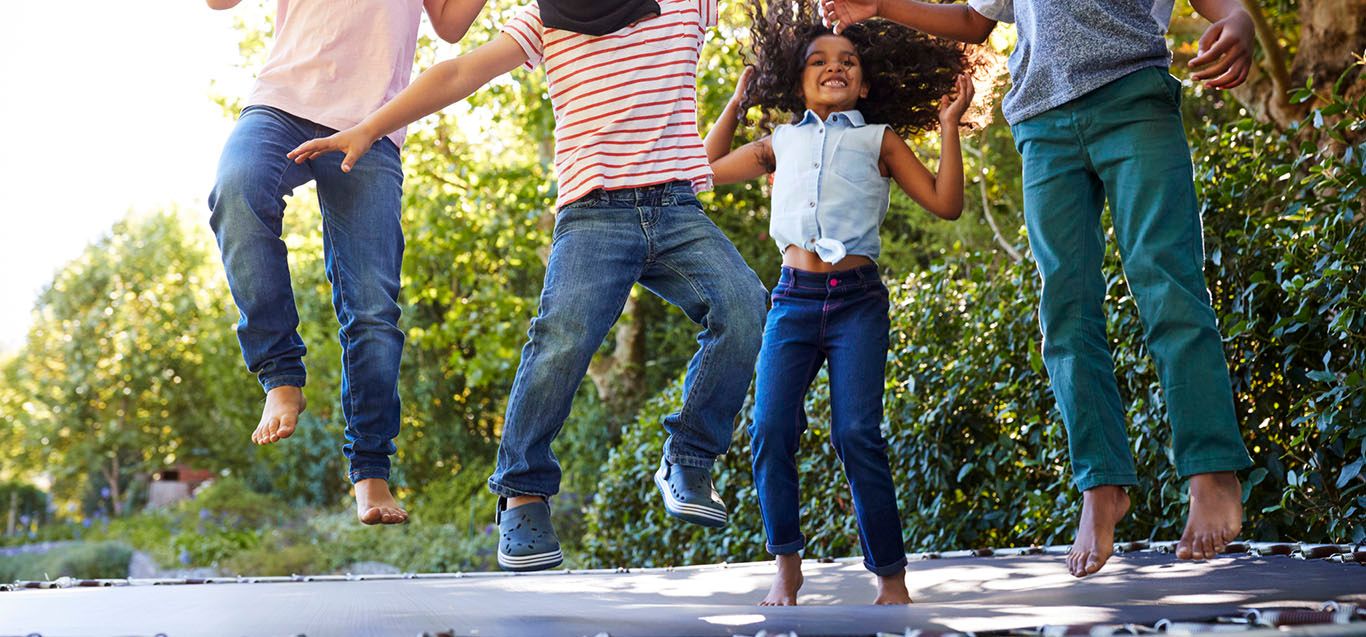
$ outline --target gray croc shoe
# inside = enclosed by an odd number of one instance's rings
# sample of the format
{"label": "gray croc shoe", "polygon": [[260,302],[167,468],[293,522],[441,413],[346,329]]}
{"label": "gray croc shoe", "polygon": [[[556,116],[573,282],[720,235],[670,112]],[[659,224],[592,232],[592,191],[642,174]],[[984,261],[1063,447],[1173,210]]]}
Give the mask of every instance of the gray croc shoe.
{"label": "gray croc shoe", "polygon": [[564,561],[560,545],[551,524],[550,509],[546,501],[535,502],[507,510],[507,498],[499,497],[496,516],[500,534],[498,553],[498,563],[501,568],[508,571],[535,571],[549,569],[559,565]]}
{"label": "gray croc shoe", "polygon": [[662,459],[660,467],[654,475],[654,482],[661,493],[668,513],[680,519],[707,527],[718,528],[726,526],[728,518],[726,506],[714,489],[709,469],[689,467],[669,463]]}

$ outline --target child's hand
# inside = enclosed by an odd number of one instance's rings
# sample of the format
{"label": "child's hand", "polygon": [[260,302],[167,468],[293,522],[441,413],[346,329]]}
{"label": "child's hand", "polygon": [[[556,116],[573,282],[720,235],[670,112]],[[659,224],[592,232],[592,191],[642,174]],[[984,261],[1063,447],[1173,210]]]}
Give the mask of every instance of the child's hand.
{"label": "child's hand", "polygon": [[355,164],[369,149],[376,138],[358,126],[334,134],[328,137],[311,140],[300,145],[286,156],[300,164],[326,153],[339,151],[345,153],[341,166],[342,172],[349,172]]}
{"label": "child's hand", "polygon": [[737,105],[742,103],[746,97],[751,79],[755,71],[754,67],[746,65],[736,83],[736,86],[730,101]]}
{"label": "child's hand", "polygon": [[1191,75],[1192,79],[1204,82],[1208,89],[1231,89],[1243,83],[1251,67],[1255,28],[1249,15],[1243,11],[1236,12],[1212,24],[1199,40],[1200,54],[1189,61],[1188,66],[1196,70]]}
{"label": "child's hand", "polygon": [[878,0],[819,0],[824,25],[831,28],[838,35],[848,26],[878,15]]}
{"label": "child's hand", "polygon": [[969,74],[964,73],[959,75],[955,82],[954,98],[950,101],[950,95],[945,95],[941,97],[939,108],[939,116],[941,124],[946,127],[959,125],[963,116],[970,105],[975,91],[974,85]]}

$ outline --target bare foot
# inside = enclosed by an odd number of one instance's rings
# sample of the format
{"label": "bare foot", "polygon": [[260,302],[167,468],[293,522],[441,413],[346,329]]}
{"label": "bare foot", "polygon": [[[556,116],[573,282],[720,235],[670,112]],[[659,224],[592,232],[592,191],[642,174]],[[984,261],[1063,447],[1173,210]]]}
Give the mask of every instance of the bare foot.
{"label": "bare foot", "polygon": [[1177,558],[1187,560],[1201,560],[1214,558],[1223,550],[1226,544],[1234,539],[1241,530],[1242,508],[1241,501],[1242,491],[1240,483],[1233,472],[1216,472],[1193,475],[1189,482],[1190,508],[1187,524],[1176,550]]}
{"label": "bare foot", "polygon": [[1068,571],[1075,577],[1083,577],[1099,572],[1114,551],[1114,528],[1126,513],[1130,505],[1130,499],[1123,487],[1112,485],[1103,485],[1084,491],[1083,508],[1076,539],[1067,556]]}
{"label": "bare foot", "polygon": [[354,484],[358,516],[361,522],[368,525],[383,524],[388,525],[405,523],[409,514],[396,502],[389,489],[387,481],[378,478],[360,480]]}
{"label": "bare foot", "polygon": [[801,554],[794,554],[778,555],[776,559],[778,570],[769,593],[758,605],[763,606],[793,606],[797,604],[797,593],[805,581],[801,571]]}
{"label": "bare foot", "polygon": [[896,574],[878,577],[878,594],[874,603],[878,605],[904,605],[912,603],[905,581],[905,570],[903,569]]}
{"label": "bare foot", "polygon": [[259,445],[267,445],[291,436],[297,426],[299,415],[305,410],[306,404],[302,388],[294,386],[278,386],[268,391],[261,420],[251,437],[252,441]]}

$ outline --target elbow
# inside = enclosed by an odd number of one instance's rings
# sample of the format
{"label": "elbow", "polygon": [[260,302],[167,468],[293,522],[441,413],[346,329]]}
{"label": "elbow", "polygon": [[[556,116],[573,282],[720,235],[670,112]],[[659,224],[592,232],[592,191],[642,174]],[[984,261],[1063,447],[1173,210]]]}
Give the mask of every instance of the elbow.
{"label": "elbow", "polygon": [[207,6],[213,10],[225,10],[233,8],[239,4],[241,0],[206,0]]}
{"label": "elbow", "polygon": [[939,210],[933,211],[936,215],[945,220],[952,221],[959,219],[962,215],[963,209],[962,203],[961,202],[956,205],[945,206]]}
{"label": "elbow", "polygon": [[451,44],[455,44],[462,40],[464,36],[468,33],[469,25],[463,25],[461,26],[449,26],[436,29],[437,35],[444,41]]}

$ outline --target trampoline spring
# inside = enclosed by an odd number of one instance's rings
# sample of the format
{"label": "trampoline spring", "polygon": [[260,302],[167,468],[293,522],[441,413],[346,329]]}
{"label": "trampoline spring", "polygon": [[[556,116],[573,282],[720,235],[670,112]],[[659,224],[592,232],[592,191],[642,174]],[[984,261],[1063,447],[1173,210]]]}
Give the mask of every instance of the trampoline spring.
{"label": "trampoline spring", "polygon": [[972,550],[971,554],[975,557],[990,557],[994,555],[993,549],[989,548],[981,548]]}
{"label": "trampoline spring", "polygon": [[1146,541],[1134,541],[1115,545],[1115,551],[1118,553],[1126,553],[1147,550],[1150,544]]}
{"label": "trampoline spring", "polygon": [[1272,611],[1264,614],[1264,619],[1272,626],[1312,625],[1317,624],[1349,624],[1352,618],[1352,613],[1345,613],[1329,611],[1296,610],[1288,611]]}

